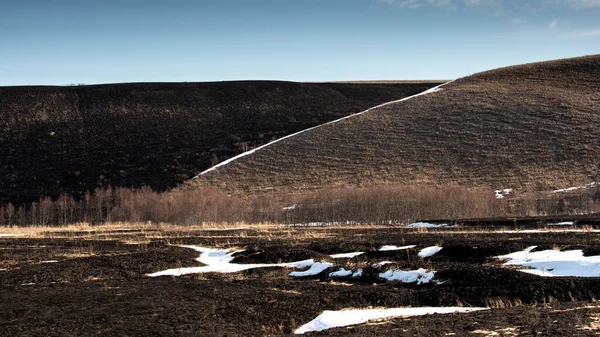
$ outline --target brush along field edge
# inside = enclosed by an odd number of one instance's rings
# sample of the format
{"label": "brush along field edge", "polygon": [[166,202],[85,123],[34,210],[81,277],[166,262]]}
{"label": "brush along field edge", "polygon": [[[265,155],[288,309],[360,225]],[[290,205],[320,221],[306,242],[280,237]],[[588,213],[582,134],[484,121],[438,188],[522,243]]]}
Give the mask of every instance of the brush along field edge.
{"label": "brush along field edge", "polygon": [[240,154],[224,161],[200,173],[191,179],[193,180],[218,168],[226,165],[238,159],[249,155],[268,146],[284,140],[323,126],[336,123],[349,118],[355,117],[376,109],[389,105],[405,101],[420,96],[437,92],[441,90],[441,87],[454,82],[454,80],[452,80],[429,89],[423,92],[407,97],[401,99],[388,102],[375,106],[361,112],[353,114],[322,124],[309,128],[300,131],[283,137],[266,144]]}

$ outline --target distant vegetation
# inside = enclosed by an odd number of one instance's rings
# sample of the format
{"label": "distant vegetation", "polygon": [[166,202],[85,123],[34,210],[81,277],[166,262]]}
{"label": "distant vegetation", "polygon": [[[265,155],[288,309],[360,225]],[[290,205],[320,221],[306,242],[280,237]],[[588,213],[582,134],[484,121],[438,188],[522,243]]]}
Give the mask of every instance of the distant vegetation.
{"label": "distant vegetation", "polygon": [[409,186],[398,187],[390,186],[377,186],[366,188],[352,188],[330,189],[302,195],[278,195],[268,190],[259,195],[246,198],[230,196],[215,188],[205,189],[181,190],[165,193],[156,192],[149,188],[134,189],[122,188],[97,189],[84,195],[80,201],[76,201],[71,197],[63,194],[56,201],[48,197],[28,205],[15,207],[11,203],[0,208],[0,226],[31,225],[40,226],[63,225],[81,222],[95,224],[110,222],[144,222],[192,225],[207,223],[275,223],[298,224],[316,223],[363,224],[404,224],[424,220],[505,219],[511,217],[538,216],[559,216],[596,213],[600,212],[600,187],[589,188],[584,191],[560,196],[552,193],[524,195],[518,197],[497,199],[493,191],[485,188],[463,188],[454,186],[441,188]]}
{"label": "distant vegetation", "polygon": [[148,186],[157,191],[167,190],[215,164],[239,153],[294,132],[360,111],[381,103],[415,94],[438,84],[434,82],[417,82],[376,84],[328,83],[300,83],[265,81],[248,82],[178,83],[143,83],[56,87],[0,87],[0,204],[21,204],[35,201],[42,197],[58,198],[62,194],[79,199],[88,191],[109,186],[136,187]]}

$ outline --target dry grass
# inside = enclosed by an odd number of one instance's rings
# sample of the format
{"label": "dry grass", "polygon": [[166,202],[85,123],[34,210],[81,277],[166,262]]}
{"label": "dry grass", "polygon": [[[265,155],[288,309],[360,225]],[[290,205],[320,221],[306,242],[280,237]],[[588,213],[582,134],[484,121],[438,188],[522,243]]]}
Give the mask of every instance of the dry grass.
{"label": "dry grass", "polygon": [[508,68],[467,77],[444,87],[442,91],[383,107],[355,117],[320,127],[271,145],[209,173],[189,183],[188,188],[199,186],[216,186],[229,192],[241,194],[263,194],[265,186],[275,193],[301,193],[326,187],[367,186],[386,184],[396,185],[461,186],[487,186],[495,189],[512,188],[519,191],[549,190],[589,184],[588,174],[596,174],[600,167],[600,130],[596,125],[598,114],[597,102],[600,89],[600,56],[580,58]]}

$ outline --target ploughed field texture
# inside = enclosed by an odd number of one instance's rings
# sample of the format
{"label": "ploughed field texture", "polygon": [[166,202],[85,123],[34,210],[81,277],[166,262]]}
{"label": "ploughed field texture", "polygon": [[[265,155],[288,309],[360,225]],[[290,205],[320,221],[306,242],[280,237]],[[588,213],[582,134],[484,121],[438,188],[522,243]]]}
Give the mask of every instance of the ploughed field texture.
{"label": "ploughed field texture", "polygon": [[78,195],[88,190],[107,185],[130,187],[148,186],[163,191],[180,183],[217,162],[285,135],[357,112],[378,104],[412,95],[439,84],[434,82],[371,83],[367,84],[339,83],[300,83],[265,81],[250,82],[186,83],[150,83],[55,87],[0,87],[0,203],[17,203],[33,201],[42,196],[56,197],[61,193]]}
{"label": "ploughed field texture", "polygon": [[313,189],[329,186],[368,185],[379,183],[484,186],[530,190],[547,190],[590,183],[588,174],[595,174],[600,167],[600,55],[508,67],[477,74],[443,85],[441,90],[375,109],[362,114],[308,131],[273,144],[218,168],[192,181],[191,186],[215,185],[229,191],[251,192],[269,187],[286,191]]}

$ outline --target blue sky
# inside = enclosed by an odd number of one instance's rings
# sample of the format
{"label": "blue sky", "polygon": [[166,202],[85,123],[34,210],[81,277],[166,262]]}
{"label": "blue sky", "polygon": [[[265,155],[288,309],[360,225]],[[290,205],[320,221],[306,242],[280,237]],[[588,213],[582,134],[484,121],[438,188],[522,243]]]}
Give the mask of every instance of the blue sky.
{"label": "blue sky", "polygon": [[0,0],[0,85],[52,84],[59,85],[83,83],[213,81],[245,79],[268,79],[302,81],[437,79],[452,79],[484,70],[513,64],[600,53],[600,0],[557,0],[539,1],[517,0],[172,0]]}

